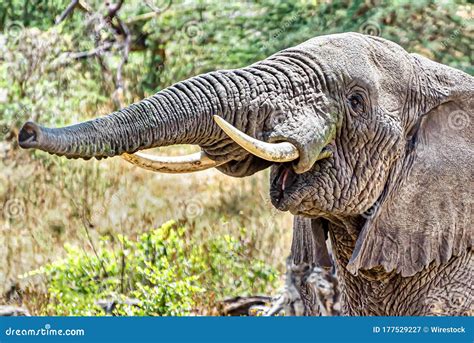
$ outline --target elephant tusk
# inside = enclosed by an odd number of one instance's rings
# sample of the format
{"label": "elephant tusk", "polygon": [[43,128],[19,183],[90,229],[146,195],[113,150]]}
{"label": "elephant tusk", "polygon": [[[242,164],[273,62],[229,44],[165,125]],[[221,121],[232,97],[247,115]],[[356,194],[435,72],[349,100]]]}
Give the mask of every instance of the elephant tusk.
{"label": "elephant tusk", "polygon": [[243,148],[252,154],[265,160],[273,162],[287,162],[295,160],[299,157],[299,151],[294,145],[288,142],[273,143],[269,143],[258,140],[249,136],[236,128],[219,116],[214,115],[213,118],[222,130],[234,141]]}
{"label": "elephant tusk", "polygon": [[144,154],[139,152],[132,154],[125,153],[120,156],[130,163],[145,169],[156,172],[169,173],[187,173],[205,170],[208,169],[219,166],[229,161],[228,160],[217,162],[211,159],[202,151],[192,154],[183,156],[173,157],[153,156],[155,155]]}

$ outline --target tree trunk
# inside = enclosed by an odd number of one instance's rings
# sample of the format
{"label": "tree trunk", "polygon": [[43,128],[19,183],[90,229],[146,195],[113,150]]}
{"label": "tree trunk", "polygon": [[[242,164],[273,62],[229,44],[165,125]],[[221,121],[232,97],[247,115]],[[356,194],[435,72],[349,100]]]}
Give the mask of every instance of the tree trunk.
{"label": "tree trunk", "polygon": [[289,313],[293,315],[315,316],[328,315],[339,315],[339,292],[337,280],[334,274],[334,269],[326,244],[327,233],[323,221],[319,219],[310,219],[295,215],[293,227],[293,238],[287,273],[287,284],[292,283],[292,288],[296,289],[303,306],[303,311],[300,313]]}
{"label": "tree trunk", "polygon": [[310,220],[295,215],[293,227],[293,235],[290,259],[288,266],[287,277],[289,277],[297,290],[304,306],[304,311],[301,315],[310,316],[319,316],[320,312],[317,303],[316,295],[310,284],[306,280],[306,274],[315,267],[317,262],[316,257],[316,245],[314,239]]}

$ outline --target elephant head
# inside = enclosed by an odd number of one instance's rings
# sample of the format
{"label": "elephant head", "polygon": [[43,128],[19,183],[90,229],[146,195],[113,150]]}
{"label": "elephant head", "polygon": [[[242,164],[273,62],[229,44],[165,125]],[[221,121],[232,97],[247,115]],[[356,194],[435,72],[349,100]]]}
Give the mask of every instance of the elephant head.
{"label": "elephant head", "polygon": [[[321,218],[351,234],[355,241],[347,267],[353,274],[381,265],[387,272],[396,270],[404,276],[413,275],[433,262],[440,264],[471,247],[469,201],[472,187],[472,117],[474,82],[472,77],[460,71],[408,53],[398,45],[381,38],[352,33],[345,33],[314,38],[295,47],[284,50],[245,68],[207,73],[178,83],[152,96],[110,115],[63,128],[45,128],[29,122],[19,132],[20,147],[38,149],[72,158],[101,158],[121,155],[131,162],[152,170],[169,172],[190,171],[214,167],[231,176],[246,176],[271,166],[271,197],[273,205],[281,210],[306,217]],[[175,144],[197,144],[203,150],[199,154],[171,160],[134,153],[139,150]]]}

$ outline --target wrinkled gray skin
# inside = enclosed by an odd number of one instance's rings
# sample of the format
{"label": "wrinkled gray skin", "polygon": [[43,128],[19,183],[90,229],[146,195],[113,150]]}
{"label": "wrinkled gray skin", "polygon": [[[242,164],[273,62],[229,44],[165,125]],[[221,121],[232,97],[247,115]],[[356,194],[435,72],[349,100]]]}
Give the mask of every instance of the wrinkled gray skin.
{"label": "wrinkled gray skin", "polygon": [[[74,158],[106,157],[153,147],[177,144],[199,144],[212,159],[223,160],[232,156],[232,161],[219,167],[222,172],[235,177],[247,176],[272,165],[271,182],[271,202],[278,209],[308,218],[329,236],[342,292],[342,313],[346,315],[425,315],[432,314],[459,315],[472,313],[472,293],[473,269],[471,208],[472,204],[473,128],[474,77],[407,52],[397,45],[381,38],[349,33],[315,38],[243,69],[211,72],[176,84],[142,101],[108,116],[64,128],[48,129],[27,122],[19,134],[20,145]],[[296,162],[277,165],[251,155],[230,140],[212,120],[212,114],[218,114],[249,135],[268,142],[289,141],[298,148],[301,157]],[[328,145],[333,156],[316,162],[322,137],[333,128],[336,132],[335,139]],[[291,170],[283,191],[279,176],[285,168]],[[317,234],[314,249],[324,249],[324,235]]]}

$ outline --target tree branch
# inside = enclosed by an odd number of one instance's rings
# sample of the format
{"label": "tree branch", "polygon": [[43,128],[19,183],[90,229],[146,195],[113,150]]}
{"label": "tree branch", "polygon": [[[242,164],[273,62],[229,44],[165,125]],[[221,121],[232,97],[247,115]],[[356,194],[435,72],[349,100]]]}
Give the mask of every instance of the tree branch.
{"label": "tree branch", "polygon": [[122,58],[117,68],[115,83],[114,101],[117,108],[123,107],[121,96],[121,94],[123,91],[123,85],[122,72],[123,66],[127,63],[130,50],[131,42],[131,36],[130,31],[125,23],[117,16],[116,19],[121,30],[125,35],[125,39],[123,43],[122,54]]}
{"label": "tree branch", "polygon": [[108,12],[104,19],[107,21],[111,21],[116,15],[119,10],[120,10],[122,6],[124,1],[122,0],[118,0],[120,1],[116,4],[115,5],[110,3],[108,6],[109,11]]}
{"label": "tree branch", "polygon": [[69,58],[78,60],[80,59],[84,59],[97,56],[102,54],[106,51],[110,50],[112,48],[113,44],[109,42],[105,42],[102,46],[99,46],[92,50],[88,51],[73,53],[68,53],[67,55]]}
{"label": "tree branch", "polygon": [[126,24],[132,24],[136,22],[142,21],[146,21],[154,18],[155,17],[160,15],[160,13],[158,12],[152,11],[154,12],[151,12],[139,15],[136,16],[126,20]]}
{"label": "tree branch", "polygon": [[[123,69],[128,60],[129,54],[131,50],[132,40],[132,35],[125,21],[120,18],[118,14],[124,3],[124,0],[117,0],[117,3],[107,2],[107,14],[102,14],[98,13],[90,18],[90,26],[96,37],[100,37],[96,41],[96,48],[92,50],[66,54],[69,60],[73,59],[76,60],[85,59],[96,56],[104,74],[110,75],[110,69],[103,57],[103,53],[110,50],[114,47],[114,51],[120,51],[121,55],[121,59],[115,74],[115,78],[110,77],[115,89],[112,96],[115,106],[119,108],[123,106],[121,98],[123,91]],[[93,11],[85,2],[85,0],[73,0],[68,6],[57,20],[57,24],[66,19],[77,6],[91,15]],[[108,27],[114,34],[115,38],[109,38],[106,42],[101,42],[101,36],[100,31]],[[94,25],[98,21],[99,25]]]}
{"label": "tree branch", "polygon": [[58,25],[68,17],[70,13],[72,13],[78,4],[79,2],[79,0],[72,0],[70,4],[67,7],[61,14],[60,16],[56,18],[55,23],[55,25]]}

